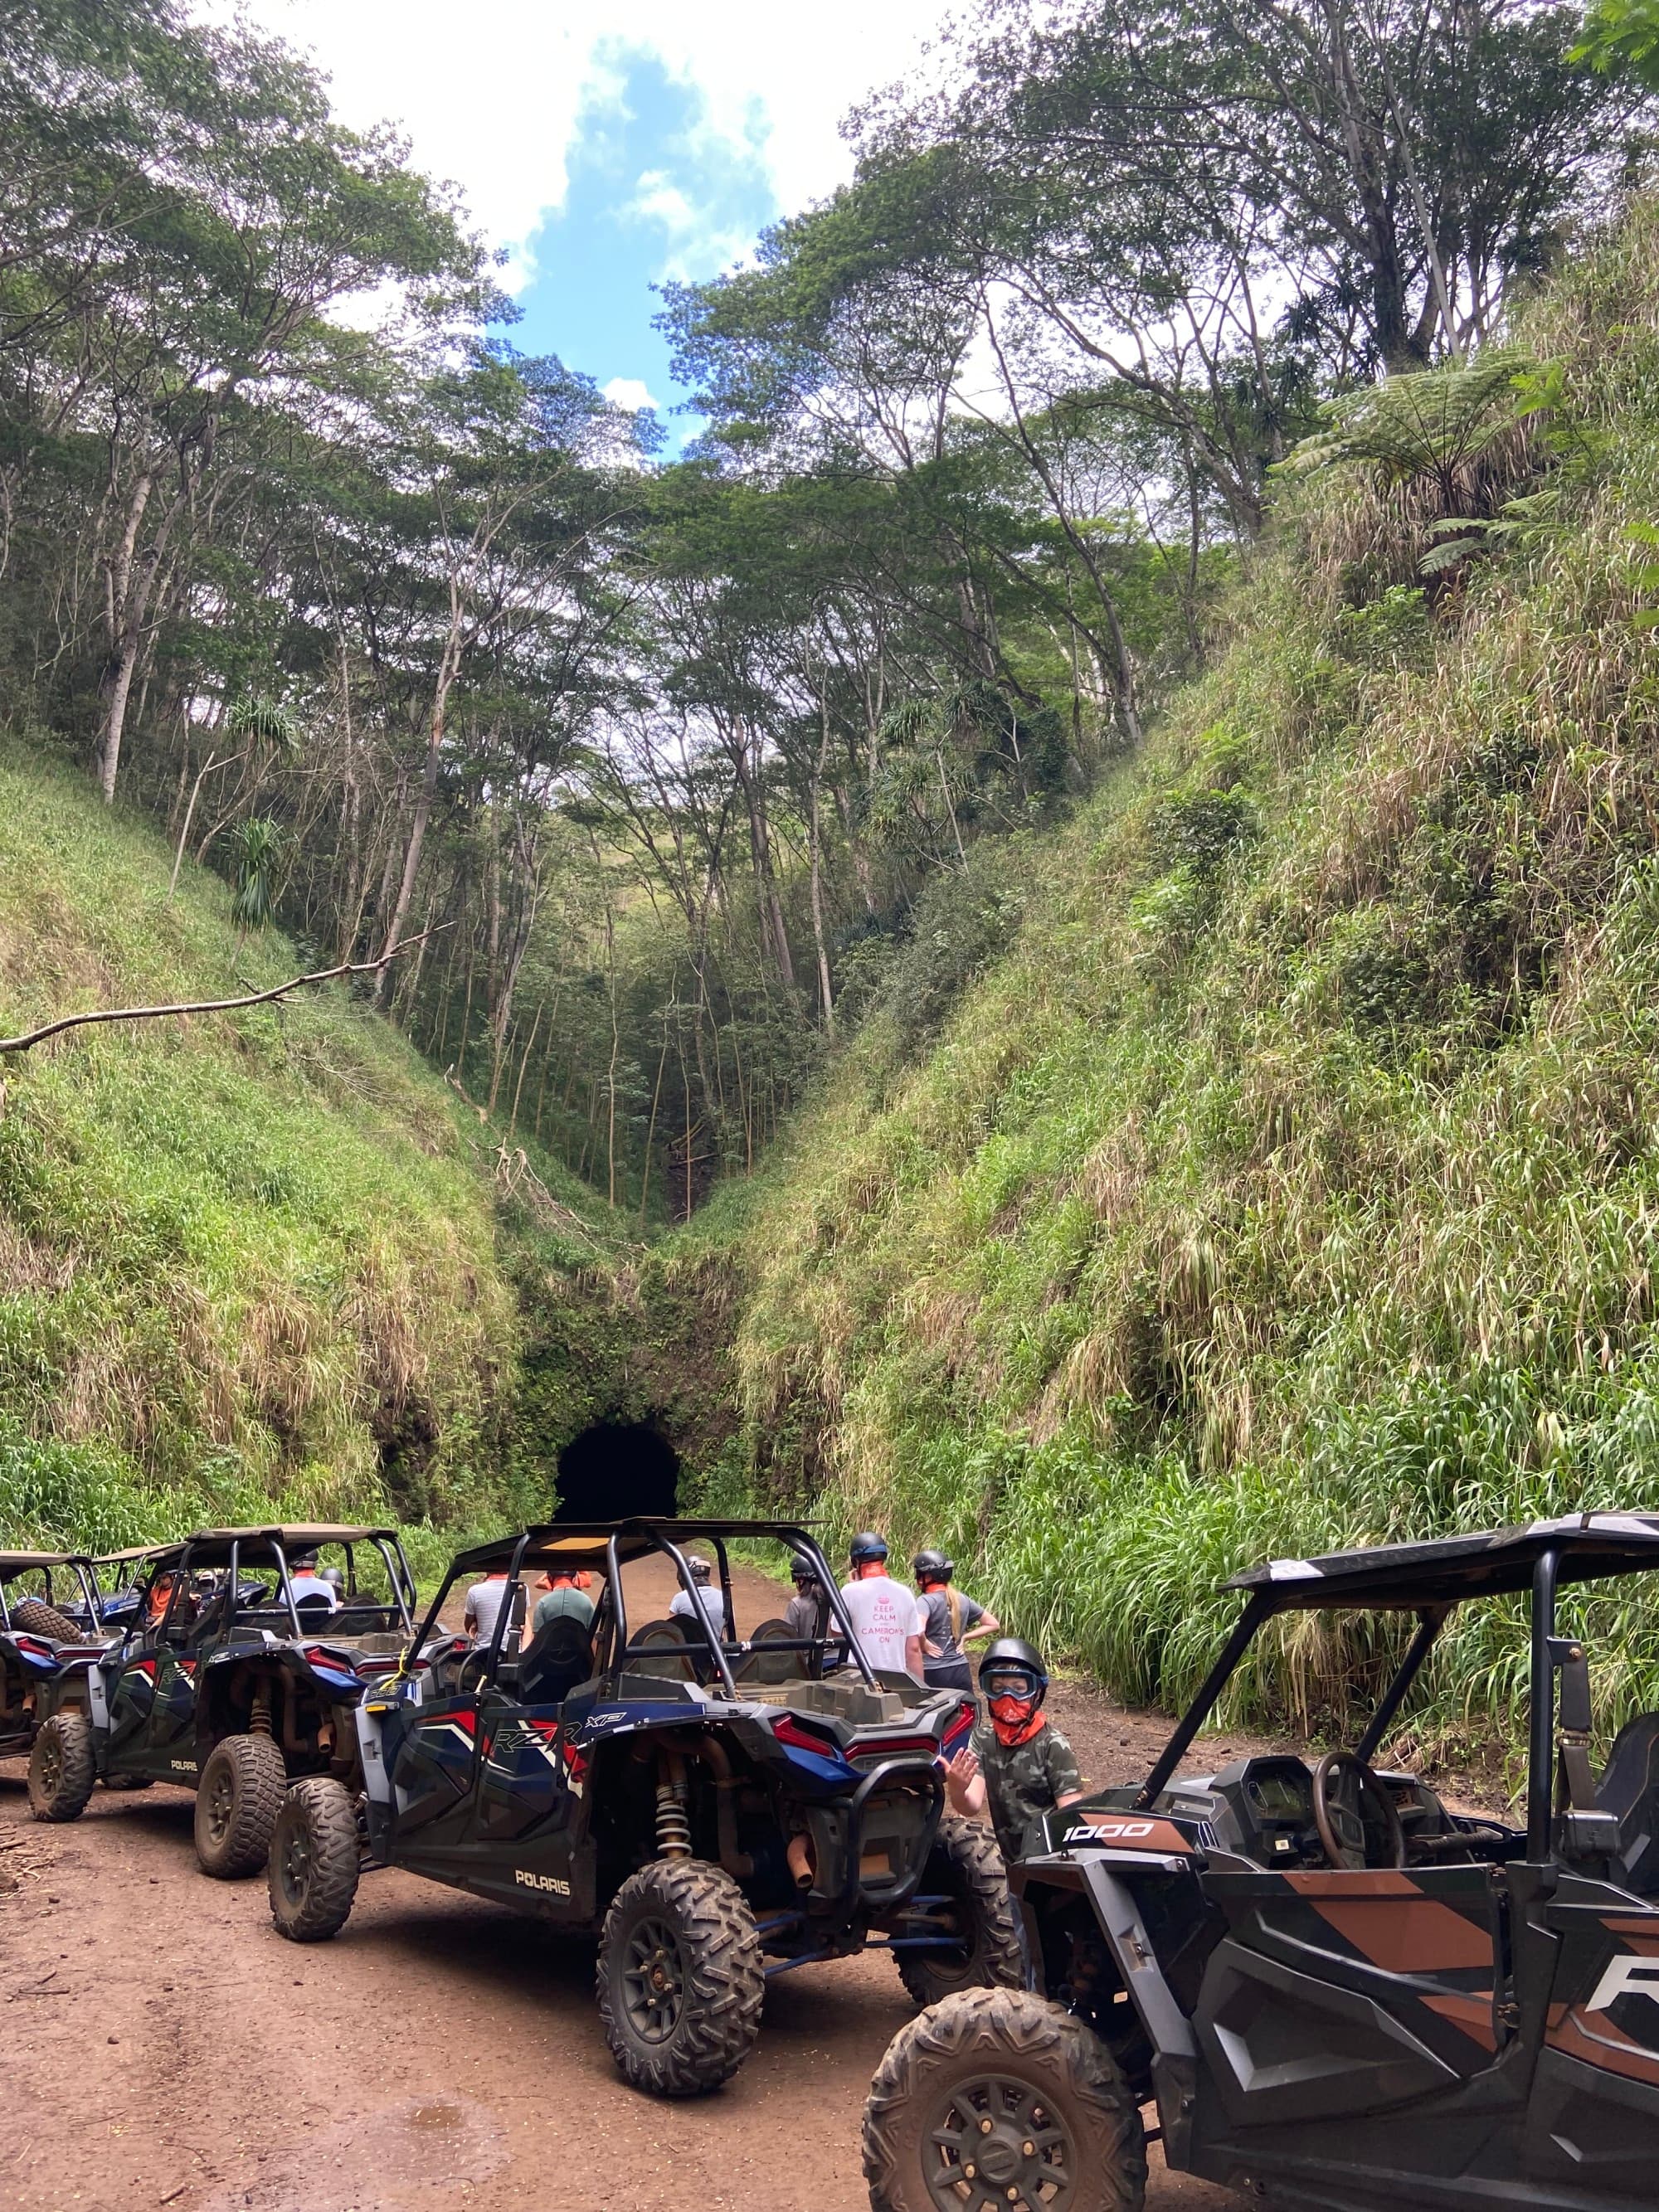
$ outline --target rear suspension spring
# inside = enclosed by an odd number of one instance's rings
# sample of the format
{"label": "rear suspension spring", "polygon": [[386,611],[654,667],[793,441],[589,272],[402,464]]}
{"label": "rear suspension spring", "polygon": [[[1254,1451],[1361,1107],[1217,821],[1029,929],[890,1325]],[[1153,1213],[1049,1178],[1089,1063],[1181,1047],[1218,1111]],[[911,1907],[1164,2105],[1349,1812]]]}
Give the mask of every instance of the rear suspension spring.
{"label": "rear suspension spring", "polygon": [[660,1784],[656,1790],[656,1840],[659,1856],[668,1858],[684,1858],[691,1855],[691,1835],[686,1802],[685,1783],[670,1781]]}

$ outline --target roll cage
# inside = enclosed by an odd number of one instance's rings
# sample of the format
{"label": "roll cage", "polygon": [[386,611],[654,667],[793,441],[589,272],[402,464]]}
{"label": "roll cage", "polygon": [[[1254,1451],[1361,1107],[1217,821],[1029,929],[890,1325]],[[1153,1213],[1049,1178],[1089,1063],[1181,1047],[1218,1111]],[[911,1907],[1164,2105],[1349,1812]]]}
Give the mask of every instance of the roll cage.
{"label": "roll cage", "polygon": [[1259,1632],[1268,1621],[1285,1613],[1318,1610],[1382,1612],[1415,1615],[1416,1630],[1354,1749],[1357,1758],[1369,1764],[1388,1735],[1450,1613],[1461,1603],[1513,1595],[1530,1599],[1531,1696],[1528,1729],[1527,1859],[1541,1863],[1552,1856],[1592,1857],[1607,1848],[1606,1814],[1597,1809],[1588,1753],[1591,1715],[1589,1656],[1582,1642],[1557,1635],[1557,1600],[1562,1588],[1659,1570],[1659,1516],[1608,1510],[1583,1513],[1486,1533],[1267,1563],[1234,1577],[1224,1587],[1245,1593],[1244,1607],[1212,1668],[1133,1799],[1133,1808],[1150,1811],[1164,1791]]}
{"label": "roll cage", "polygon": [[[272,1632],[281,1639],[349,1636],[356,1632],[345,1624],[353,1612],[395,1615],[387,1626],[406,1637],[411,1633],[417,1592],[398,1535],[394,1529],[319,1524],[202,1531],[178,1544],[155,1552],[128,1635],[153,1632],[164,1643],[195,1640],[209,1632],[220,1644],[233,1639],[239,1628]],[[337,1607],[309,1619],[310,1601],[295,1597],[289,1557],[334,1547],[344,1554],[344,1589]],[[386,1577],[386,1596],[359,1583],[358,1553],[366,1547],[378,1556]],[[171,1577],[164,1613],[152,1617],[152,1606],[158,1586]],[[273,1590],[247,1578],[274,1574]],[[196,1581],[202,1574],[214,1578],[204,1597]]]}
{"label": "roll cage", "polygon": [[[634,1561],[656,1553],[669,1559],[708,1643],[714,1674],[709,1689],[732,1701],[743,1698],[732,1664],[760,1650],[769,1654],[800,1653],[809,1673],[822,1673],[826,1650],[845,1646],[843,1663],[854,1666],[866,1688],[877,1692],[881,1686],[860,1650],[832,1570],[815,1537],[805,1527],[767,1521],[632,1519],[611,1522],[538,1524],[461,1553],[453,1562],[405,1657],[405,1663],[436,1634],[442,1607],[455,1588],[501,1574],[513,1591],[526,1571],[601,1571],[605,1583],[596,1607],[592,1636],[595,1677],[620,1674],[630,1661],[660,1656],[659,1646],[631,1641],[622,1569]],[[691,1577],[685,1548],[702,1545],[715,1553],[725,1622],[735,1623],[728,1547],[732,1542],[776,1541],[812,1568],[827,1604],[826,1634],[805,1638],[769,1638],[763,1643],[719,1635],[702,1587]],[[482,1672],[495,1677],[516,1607],[502,1603],[483,1656]]]}
{"label": "roll cage", "polygon": [[[84,1554],[28,1551],[0,1552],[0,1631],[12,1632],[11,1607],[20,1598],[11,1586],[25,1576],[39,1574],[40,1588],[22,1593],[26,1596],[35,1595],[71,1616],[83,1607],[89,1623],[97,1624],[99,1618],[96,1594],[88,1559]],[[66,1577],[75,1583],[79,1596],[66,1602],[56,1593],[52,1577],[55,1571],[61,1578]]]}

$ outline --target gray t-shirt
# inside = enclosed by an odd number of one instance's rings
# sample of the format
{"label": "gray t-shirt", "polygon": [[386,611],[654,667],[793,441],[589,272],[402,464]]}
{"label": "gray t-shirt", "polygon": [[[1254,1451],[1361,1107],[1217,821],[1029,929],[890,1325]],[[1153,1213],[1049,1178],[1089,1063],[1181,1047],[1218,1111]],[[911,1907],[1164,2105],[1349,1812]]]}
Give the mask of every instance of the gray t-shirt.
{"label": "gray t-shirt", "polygon": [[[708,1619],[724,1641],[731,1638],[730,1623],[724,1616],[722,1595],[719,1589],[704,1589],[702,1593]],[[696,1626],[702,1626],[690,1593],[682,1588],[672,1600],[669,1609],[670,1616],[690,1620]]]}
{"label": "gray t-shirt", "polygon": [[792,1638],[808,1639],[816,1636],[821,1601],[816,1589],[797,1590],[788,1602],[782,1618]]}
{"label": "gray t-shirt", "polygon": [[[951,1661],[962,1656],[960,1644],[952,1629],[949,1589],[934,1588],[922,1593],[921,1600],[927,1613],[924,1651],[928,1660]],[[957,1592],[957,1601],[960,1629],[964,1633],[972,1630],[984,1616],[985,1608],[969,1597]]]}

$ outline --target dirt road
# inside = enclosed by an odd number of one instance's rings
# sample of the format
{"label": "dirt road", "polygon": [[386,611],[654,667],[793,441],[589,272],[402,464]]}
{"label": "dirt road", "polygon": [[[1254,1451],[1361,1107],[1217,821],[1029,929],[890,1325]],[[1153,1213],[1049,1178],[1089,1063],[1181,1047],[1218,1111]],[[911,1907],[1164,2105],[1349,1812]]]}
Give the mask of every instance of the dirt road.
{"label": "dirt road", "polygon": [[[394,1871],[366,1877],[349,1925],[331,1945],[286,1945],[270,1929],[264,1881],[216,1884],[198,1873],[191,1848],[191,1798],[163,1788],[137,1795],[99,1791],[77,1825],[46,1828],[29,1820],[21,1761],[0,1765],[0,1998],[8,2124],[0,2132],[0,2207],[37,2212],[455,2212],[469,2206],[577,2212],[866,2212],[857,2149],[859,2114],[872,2068],[910,2010],[889,1960],[801,1969],[769,1986],[759,2046],[734,2082],[714,2097],[679,2106],[653,2102],[623,2087],[600,2037],[592,2000],[593,1946],[553,1937],[532,1921]],[[1106,1746],[1139,1729],[1103,1700],[1072,1689],[1064,1697],[1067,1725]],[[1223,2193],[1158,2172],[1148,2201],[1152,2212],[1231,2212]],[[738,1593],[739,1626],[766,1593],[757,1581]]]}

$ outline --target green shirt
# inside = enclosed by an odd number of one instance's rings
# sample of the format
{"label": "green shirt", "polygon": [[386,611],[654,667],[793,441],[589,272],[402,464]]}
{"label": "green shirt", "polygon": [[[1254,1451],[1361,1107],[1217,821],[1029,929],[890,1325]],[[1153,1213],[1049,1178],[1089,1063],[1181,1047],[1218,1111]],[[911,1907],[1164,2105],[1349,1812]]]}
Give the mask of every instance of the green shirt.
{"label": "green shirt", "polygon": [[1016,1860],[1034,1839],[1029,1832],[1042,1815],[1054,1809],[1061,1796],[1081,1791],[1083,1784],[1077,1759],[1066,1738],[1049,1723],[1025,1743],[1005,1748],[989,1722],[981,1720],[969,1741],[986,1784],[988,1805],[999,1844],[1006,1860]]}
{"label": "green shirt", "polygon": [[594,1617],[595,1608],[593,1601],[586,1592],[573,1585],[560,1585],[544,1595],[536,1605],[532,1623],[532,1636],[540,1632],[552,1619],[567,1616],[575,1620],[584,1627],[590,1626]]}

